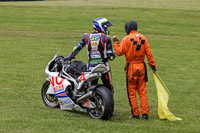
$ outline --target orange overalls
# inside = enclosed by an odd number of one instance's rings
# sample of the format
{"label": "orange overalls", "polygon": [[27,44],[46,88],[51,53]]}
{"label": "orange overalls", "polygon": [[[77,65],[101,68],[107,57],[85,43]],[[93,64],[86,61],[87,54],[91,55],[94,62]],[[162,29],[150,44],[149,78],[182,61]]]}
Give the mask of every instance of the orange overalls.
{"label": "orange overalls", "polygon": [[120,44],[119,44],[118,40],[113,43],[115,53],[119,56],[125,54],[126,60],[126,68],[125,66],[126,76],[127,90],[129,101],[131,108],[132,114],[136,116],[140,114],[139,112],[139,108],[137,102],[136,92],[137,90],[140,98],[141,111],[141,114],[149,114],[149,109],[147,96],[146,87],[147,75],[146,70],[146,66],[144,62],[145,56],[146,55],[148,59],[148,61],[152,66],[156,66],[156,62],[155,61],[152,53],[150,49],[148,41],[143,35],[138,33],[137,31],[133,30],[128,35],[124,37]]}

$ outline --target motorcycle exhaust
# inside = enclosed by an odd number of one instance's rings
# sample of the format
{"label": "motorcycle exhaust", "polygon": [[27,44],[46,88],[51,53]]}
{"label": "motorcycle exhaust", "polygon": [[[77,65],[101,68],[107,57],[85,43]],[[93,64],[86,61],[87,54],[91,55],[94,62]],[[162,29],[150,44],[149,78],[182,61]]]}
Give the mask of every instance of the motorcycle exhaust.
{"label": "motorcycle exhaust", "polygon": [[83,101],[89,98],[94,97],[94,95],[95,95],[93,91],[91,91],[89,92],[78,99],[77,98],[77,103],[80,103],[78,102]]}

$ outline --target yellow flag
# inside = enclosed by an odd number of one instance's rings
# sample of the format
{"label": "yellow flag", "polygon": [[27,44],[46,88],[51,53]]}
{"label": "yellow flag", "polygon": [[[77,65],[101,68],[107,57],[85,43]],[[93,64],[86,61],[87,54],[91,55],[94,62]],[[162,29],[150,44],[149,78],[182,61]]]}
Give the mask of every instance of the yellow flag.
{"label": "yellow flag", "polygon": [[183,119],[174,116],[169,110],[167,106],[168,102],[168,97],[169,99],[170,92],[167,87],[166,87],[164,83],[158,75],[157,73],[153,73],[153,75],[155,82],[157,90],[158,102],[158,115],[160,119],[175,120],[181,120]]}

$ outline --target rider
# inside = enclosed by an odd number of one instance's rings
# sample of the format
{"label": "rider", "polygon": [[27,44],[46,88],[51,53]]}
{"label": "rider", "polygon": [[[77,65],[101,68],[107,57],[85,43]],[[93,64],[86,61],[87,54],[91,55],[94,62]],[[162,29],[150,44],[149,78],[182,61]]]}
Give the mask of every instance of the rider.
{"label": "rider", "polygon": [[99,64],[103,64],[107,67],[108,71],[107,73],[103,74],[102,75],[102,81],[107,88],[114,94],[114,91],[111,80],[111,71],[110,66],[108,60],[113,60],[116,56],[112,49],[112,44],[111,40],[109,36],[109,31],[106,29],[110,26],[112,26],[112,24],[108,19],[104,18],[98,18],[94,20],[93,21],[93,27],[95,30],[94,32],[90,33],[85,33],[83,37],[79,44],[78,44],[74,47],[72,52],[68,55],[70,56],[65,57],[65,60],[70,60],[75,57],[84,46],[87,45],[88,61],[88,68],[89,72],[93,68]]}

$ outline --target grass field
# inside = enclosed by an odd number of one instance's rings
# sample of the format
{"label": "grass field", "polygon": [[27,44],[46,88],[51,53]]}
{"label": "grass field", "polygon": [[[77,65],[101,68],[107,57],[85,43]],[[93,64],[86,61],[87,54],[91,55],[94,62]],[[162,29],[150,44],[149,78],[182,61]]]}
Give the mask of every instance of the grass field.
{"label": "grass field", "polygon": [[[200,103],[199,94],[200,80],[199,76],[200,56],[200,0],[140,0],[136,1],[126,0],[111,0],[107,1],[93,0],[67,0],[62,1],[0,2],[0,104],[0,133],[40,133],[53,132],[58,133],[62,132],[73,133],[122,133],[120,132],[129,133],[135,132],[142,133],[146,132],[153,133],[170,132],[174,133],[181,132],[200,132]],[[111,32],[110,36],[117,35],[120,40],[125,36],[124,23],[130,20],[136,20],[139,26],[138,31],[147,37],[149,43],[157,64],[157,72],[170,90],[171,94],[169,100],[168,106],[170,110],[174,115],[183,119],[182,121],[175,121],[159,120],[157,113],[158,106],[157,99],[157,93],[152,74],[148,67],[149,82],[147,84],[150,112],[148,121],[129,119],[130,111],[125,84],[125,74],[123,70],[125,65],[125,60],[124,56],[116,58],[111,64],[113,80],[113,84],[115,88],[115,93],[114,97],[115,103],[115,115],[108,121],[102,121],[89,118],[87,114],[75,112],[63,111],[46,107],[42,101],[41,96],[41,87],[47,76],[44,71],[47,64],[58,50],[60,55],[67,56],[75,45],[80,41],[84,33],[92,32],[92,20],[99,17],[106,17],[115,25],[109,29]],[[86,48],[79,53],[76,59],[87,62]]]}

